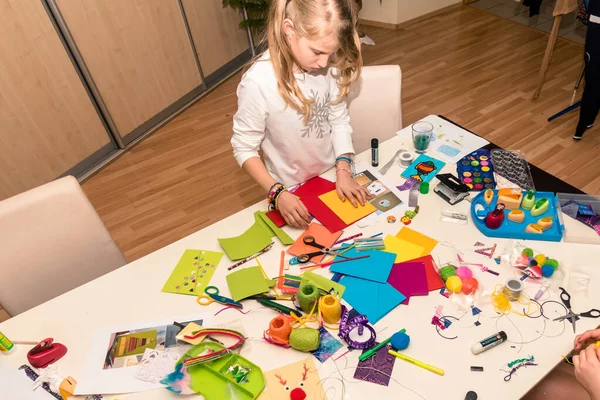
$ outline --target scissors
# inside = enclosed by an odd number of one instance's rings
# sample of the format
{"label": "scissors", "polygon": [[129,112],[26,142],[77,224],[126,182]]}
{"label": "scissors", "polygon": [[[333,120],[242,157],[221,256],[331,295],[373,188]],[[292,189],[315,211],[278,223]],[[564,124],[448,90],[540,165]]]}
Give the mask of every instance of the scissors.
{"label": "scissors", "polygon": [[197,303],[203,306],[206,306],[214,302],[217,302],[225,305],[242,309],[243,305],[239,302],[237,302],[232,299],[219,295],[219,289],[214,286],[208,286],[205,290],[206,295],[200,295],[197,299]]}
{"label": "scissors", "polygon": [[566,319],[572,323],[573,328],[573,332],[576,333],[576,322],[580,317],[593,318],[600,318],[600,310],[596,309],[592,309],[586,312],[575,314],[571,309],[570,301],[571,297],[569,293],[563,288],[559,287],[561,290],[560,298],[563,303],[568,310],[568,313],[564,316],[559,317],[553,320],[556,321],[562,321]]}
{"label": "scissors", "polygon": [[315,257],[320,255],[327,254],[340,257],[345,259],[349,259],[349,257],[339,254],[338,249],[332,249],[324,246],[316,242],[314,236],[304,236],[303,241],[306,245],[320,249],[319,251],[311,253],[303,254],[297,256],[298,262],[303,264],[309,262],[311,258]]}

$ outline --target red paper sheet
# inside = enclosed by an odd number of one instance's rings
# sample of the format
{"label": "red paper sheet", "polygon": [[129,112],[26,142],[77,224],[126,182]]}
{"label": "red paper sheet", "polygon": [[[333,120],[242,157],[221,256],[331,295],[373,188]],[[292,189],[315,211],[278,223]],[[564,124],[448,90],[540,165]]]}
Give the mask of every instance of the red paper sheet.
{"label": "red paper sheet", "polygon": [[340,231],[348,227],[348,224],[344,223],[337,215],[318,198],[319,195],[323,194],[335,189],[335,183],[319,177],[316,177],[309,180],[294,191],[294,194],[299,197],[307,208],[311,215],[317,219],[322,224],[332,233]]}
{"label": "red paper sheet", "polygon": [[409,261],[411,262],[420,262],[425,264],[426,278],[429,291],[438,290],[445,286],[443,281],[440,276],[437,272],[434,266],[434,259],[429,255],[428,255],[415,259]]}
{"label": "red paper sheet", "polygon": [[281,228],[282,227],[286,225],[286,223],[279,210],[274,210],[270,211],[265,213],[267,214],[265,214],[276,226]]}

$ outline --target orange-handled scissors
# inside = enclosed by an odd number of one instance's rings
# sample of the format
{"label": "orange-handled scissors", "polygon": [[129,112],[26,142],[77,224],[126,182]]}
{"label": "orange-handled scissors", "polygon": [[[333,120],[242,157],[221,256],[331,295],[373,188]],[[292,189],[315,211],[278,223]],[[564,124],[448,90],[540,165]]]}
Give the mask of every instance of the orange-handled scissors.
{"label": "orange-handled scissors", "polygon": [[237,302],[232,299],[219,295],[219,289],[214,286],[208,286],[205,290],[206,295],[200,295],[197,299],[197,303],[203,306],[206,306],[214,302],[217,302],[225,305],[242,309],[243,307],[242,303]]}

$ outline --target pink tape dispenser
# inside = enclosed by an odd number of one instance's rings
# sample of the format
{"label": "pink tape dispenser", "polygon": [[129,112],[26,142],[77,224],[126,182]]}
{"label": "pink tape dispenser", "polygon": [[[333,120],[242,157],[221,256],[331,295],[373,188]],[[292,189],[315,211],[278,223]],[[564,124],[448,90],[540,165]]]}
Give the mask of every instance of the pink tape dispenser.
{"label": "pink tape dispenser", "polygon": [[67,353],[67,347],[59,343],[54,343],[53,338],[47,338],[40,342],[27,353],[27,358],[32,367],[39,368],[44,368],[57,361]]}

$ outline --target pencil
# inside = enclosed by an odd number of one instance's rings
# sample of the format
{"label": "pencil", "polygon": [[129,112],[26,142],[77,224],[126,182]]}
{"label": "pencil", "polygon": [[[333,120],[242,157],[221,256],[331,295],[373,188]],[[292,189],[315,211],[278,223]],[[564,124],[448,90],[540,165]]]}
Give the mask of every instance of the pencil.
{"label": "pencil", "polygon": [[255,254],[245,258],[232,265],[228,268],[228,270],[232,270],[237,267],[263,254],[268,251],[273,247],[274,243],[275,242],[271,242],[267,247]]}
{"label": "pencil", "polygon": [[282,288],[283,290],[284,276],[284,272],[285,254],[285,250],[281,252],[280,264],[279,277],[277,286],[279,290],[283,293]]}
{"label": "pencil", "polygon": [[331,265],[334,264],[351,261],[362,259],[371,257],[369,256],[371,255],[367,255],[363,256],[347,259],[340,260],[336,261],[333,260],[323,263],[299,268],[302,269],[300,270],[312,268],[316,268],[318,267],[323,268]]}

